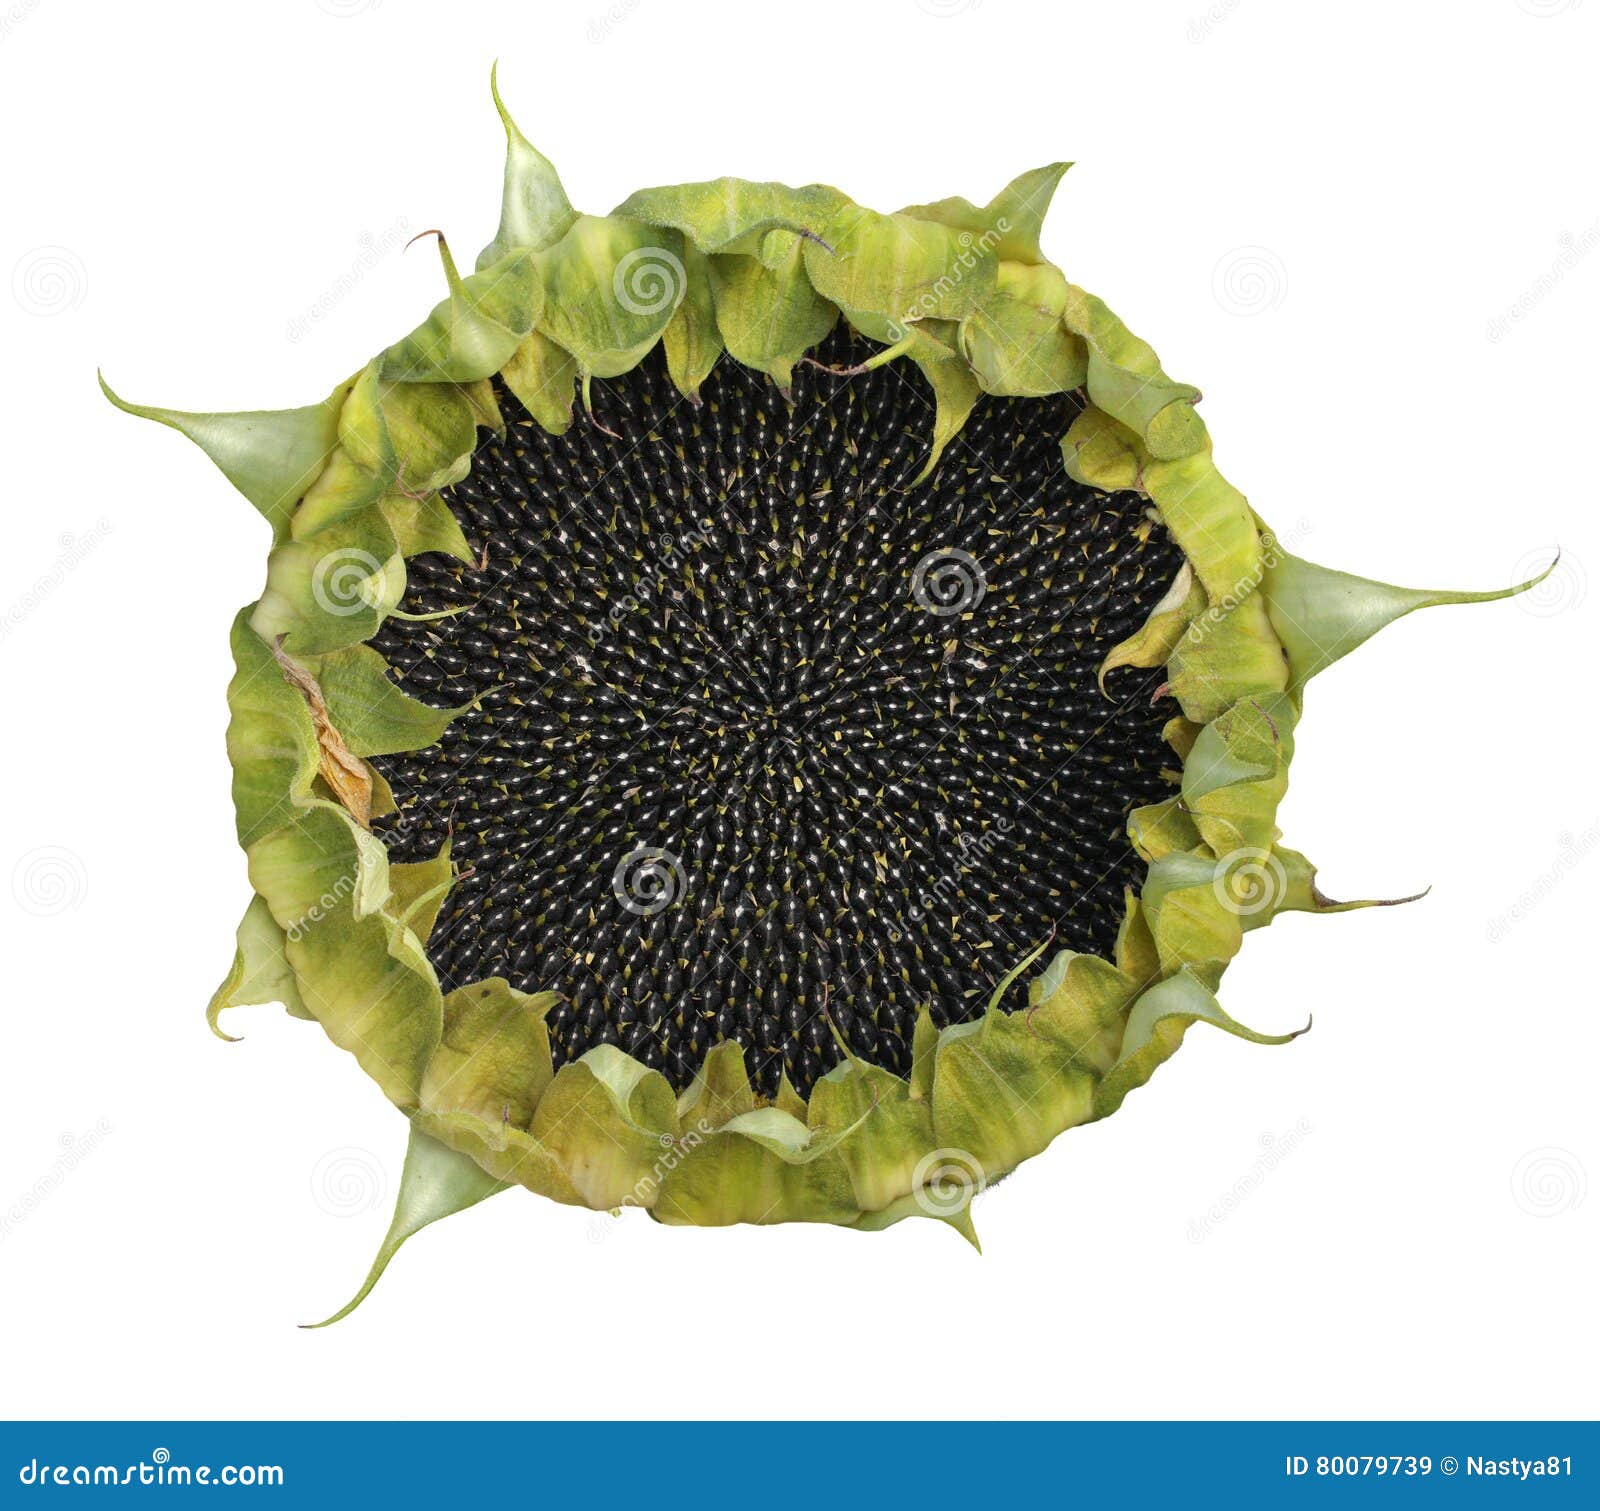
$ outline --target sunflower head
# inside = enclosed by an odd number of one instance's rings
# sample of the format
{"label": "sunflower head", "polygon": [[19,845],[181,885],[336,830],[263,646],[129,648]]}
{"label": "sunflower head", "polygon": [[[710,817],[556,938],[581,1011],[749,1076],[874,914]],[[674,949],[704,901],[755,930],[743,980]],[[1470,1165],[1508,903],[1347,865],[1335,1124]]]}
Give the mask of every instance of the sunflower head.
{"label": "sunflower head", "polygon": [[509,142],[500,229],[465,276],[439,237],[447,294],[422,324],[315,405],[273,413],[195,414],[112,401],[188,434],[271,524],[263,595],[235,621],[228,747],[251,888],[234,962],[209,1011],[277,1000],[351,1053],[412,1124],[398,1209],[363,1296],[401,1242],[423,1225],[513,1185],[598,1210],[641,1205],[665,1223],[826,1221],[869,1230],[923,1214],[972,1236],[971,1198],[1068,1128],[1113,1112],[1201,1021],[1258,1043],[1214,995],[1245,934],[1286,911],[1339,912],[1276,828],[1306,681],[1384,625],[1417,607],[1505,595],[1410,592],[1313,566],[1287,551],[1214,464],[1195,388],[1167,377],[1151,348],[1041,254],[1039,231],[1066,164],[1024,172],[983,207],[958,198],[878,214],[831,188],[724,180],[636,192],[608,216],[581,215],[495,95]]}

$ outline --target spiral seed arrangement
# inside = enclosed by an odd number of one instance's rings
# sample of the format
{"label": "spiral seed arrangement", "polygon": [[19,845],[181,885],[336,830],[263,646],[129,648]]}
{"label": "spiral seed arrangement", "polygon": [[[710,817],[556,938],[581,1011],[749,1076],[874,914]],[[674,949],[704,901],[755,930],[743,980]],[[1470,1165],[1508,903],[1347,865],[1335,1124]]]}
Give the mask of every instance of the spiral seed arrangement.
{"label": "spiral seed arrangement", "polygon": [[[564,993],[549,1019],[557,1064],[612,1042],[686,1086],[711,1045],[739,1040],[756,1087],[771,1096],[783,1071],[802,1096],[841,1055],[833,1030],[862,1058],[904,1074],[917,1009],[928,1002],[939,1026],[980,1013],[1004,973],[1041,940],[1106,955],[1136,863],[1123,832],[1128,810],[1171,793],[1157,674],[1112,673],[1109,702],[1094,677],[1105,652],[1140,626],[1182,561],[1135,494],[1103,494],[1066,478],[1058,445],[1072,400],[984,399],[931,481],[908,487],[924,459],[931,403],[916,379],[891,368],[845,377],[802,366],[788,401],[763,379],[724,359],[692,407],[673,390],[658,352],[626,376],[595,388],[595,416],[552,438],[502,389],[506,438],[485,438],[468,477],[446,495],[481,562],[416,558],[404,611],[447,618],[387,621],[375,643],[410,694],[438,705],[473,704],[434,748],[378,761],[399,805],[384,834],[394,859],[423,859],[449,839],[466,876],[450,895],[428,948],[445,988],[499,973],[520,988]],[[839,334],[818,356],[845,365],[871,349]]]}

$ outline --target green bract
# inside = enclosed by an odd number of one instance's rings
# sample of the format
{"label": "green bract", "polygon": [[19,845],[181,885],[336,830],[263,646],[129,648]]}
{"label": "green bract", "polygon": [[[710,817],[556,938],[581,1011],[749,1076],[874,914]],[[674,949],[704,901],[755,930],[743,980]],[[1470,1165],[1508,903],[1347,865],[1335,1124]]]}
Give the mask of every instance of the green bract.
{"label": "green bract", "polygon": [[[394,1223],[361,1296],[408,1235],[513,1184],[596,1210],[641,1205],[664,1223],[822,1221],[875,1230],[912,1215],[937,1216],[971,1238],[970,1198],[1072,1126],[1113,1113],[1201,1020],[1252,1042],[1281,1043],[1235,1023],[1214,995],[1245,934],[1287,911],[1330,912],[1366,905],[1324,898],[1306,857],[1280,845],[1277,822],[1306,681],[1384,625],[1418,607],[1508,595],[1407,591],[1320,568],[1287,553],[1214,463],[1195,388],[1167,377],[1151,348],[1041,255],[1040,226],[1065,164],[1024,173],[982,208],[958,198],[879,215],[829,188],[723,181],[638,191],[608,216],[583,216],[501,106],[509,146],[500,230],[464,276],[440,239],[447,294],[423,323],[316,404],[290,411],[204,415],[112,402],[188,434],[272,525],[263,595],[235,621],[228,743],[239,836],[253,889],[233,965],[208,1012],[272,1000],[323,1026],[411,1120],[411,1139]],[[1173,588],[1103,667],[1161,668],[1181,710],[1165,731],[1183,773],[1171,797],[1133,812],[1127,832],[1147,870],[1127,895],[1113,959],[1041,947],[1011,964],[1030,978],[1026,1011],[989,1010],[940,1030],[924,1007],[903,1078],[849,1054],[802,1098],[785,1079],[773,1098],[754,1091],[738,1043],[717,1044],[686,1091],[610,1043],[555,1069],[546,1021],[556,993],[524,994],[496,976],[443,992],[425,946],[458,871],[450,856],[399,864],[370,827],[394,802],[370,758],[431,748],[461,710],[430,708],[399,690],[370,640],[400,605],[412,556],[473,554],[440,491],[466,477],[482,430],[502,429],[493,376],[551,433],[566,430],[593,383],[627,373],[659,344],[676,389],[692,398],[719,360],[745,364],[782,387],[840,319],[880,348],[861,368],[909,363],[937,401],[922,475],[932,472],[982,396],[1080,394],[1085,404],[1059,442],[1068,472],[1083,485],[1142,492],[1187,560]]]}

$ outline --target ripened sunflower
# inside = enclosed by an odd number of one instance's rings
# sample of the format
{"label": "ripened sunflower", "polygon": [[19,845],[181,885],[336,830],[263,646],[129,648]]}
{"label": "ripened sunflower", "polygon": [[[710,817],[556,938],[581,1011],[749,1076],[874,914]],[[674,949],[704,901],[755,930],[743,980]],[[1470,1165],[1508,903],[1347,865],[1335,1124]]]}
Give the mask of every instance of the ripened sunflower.
{"label": "ripened sunflower", "polygon": [[1506,595],[1404,591],[1311,565],[1286,551],[1214,463],[1195,388],[1167,377],[1150,347],[1040,254],[1040,225],[1066,164],[1025,172],[983,207],[955,198],[880,215],[827,188],[723,180],[636,192],[607,217],[583,216],[501,106],[509,145],[500,231],[463,278],[440,237],[448,295],[422,324],[313,406],[215,416],[121,404],[196,440],[272,525],[266,588],[234,624],[229,739],[238,827],[253,890],[233,965],[209,1012],[272,1000],[323,1026],[411,1120],[411,1138],[395,1220],[361,1295],[418,1227],[512,1185],[601,1210],[638,1204],[666,1223],[825,1221],[866,1229],[931,1214],[971,1237],[970,1198],[1070,1127],[1112,1113],[1200,1020],[1260,1043],[1213,995],[1244,934],[1286,911],[1338,911],[1276,827],[1306,681],[1397,616],[1426,605]]}

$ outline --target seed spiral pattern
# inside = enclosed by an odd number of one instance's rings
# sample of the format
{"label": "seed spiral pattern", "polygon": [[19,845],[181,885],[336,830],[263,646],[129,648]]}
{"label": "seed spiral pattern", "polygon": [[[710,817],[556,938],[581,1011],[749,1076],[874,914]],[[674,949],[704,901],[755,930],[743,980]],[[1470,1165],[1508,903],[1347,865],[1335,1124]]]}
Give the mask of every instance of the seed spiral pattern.
{"label": "seed spiral pattern", "polygon": [[[932,396],[906,363],[847,378],[802,365],[787,401],[766,379],[723,358],[693,406],[672,389],[659,350],[630,374],[595,386],[595,415],[552,438],[502,389],[506,437],[483,436],[469,476],[444,495],[480,561],[415,557],[403,610],[449,618],[387,621],[374,642],[407,692],[439,707],[476,701],[428,751],[378,758],[399,810],[379,827],[395,860],[427,859],[448,839],[467,874],[449,894],[427,949],[446,989],[493,974],[564,997],[548,1017],[557,1065],[611,1042],[686,1087],[711,1046],[739,1040],[754,1086],[772,1096],[783,1072],[802,1095],[841,1057],[833,1029],[865,1060],[904,1075],[918,1009],[926,1003],[940,1026],[979,1014],[1007,969],[1053,932],[1058,945],[1106,955],[1114,940],[1124,886],[1141,871],[1123,832],[1129,809],[1171,793],[1158,674],[1116,671],[1103,698],[1094,675],[1107,650],[1140,626],[1182,561],[1137,494],[1103,494],[1068,479],[1058,449],[1075,401],[984,398],[930,480],[912,487],[931,433]],[[860,360],[871,348],[840,331],[816,355],[835,366]]]}

